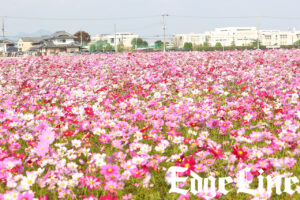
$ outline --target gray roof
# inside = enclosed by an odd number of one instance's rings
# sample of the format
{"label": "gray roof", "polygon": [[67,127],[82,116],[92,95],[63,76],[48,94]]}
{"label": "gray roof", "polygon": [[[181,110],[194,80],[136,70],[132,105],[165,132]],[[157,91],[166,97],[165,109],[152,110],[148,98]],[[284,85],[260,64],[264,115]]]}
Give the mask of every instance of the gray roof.
{"label": "gray roof", "polygon": [[24,42],[33,42],[38,40],[42,38],[40,37],[21,37],[20,39]]}
{"label": "gray roof", "polygon": [[17,52],[18,50],[18,48],[14,47],[8,47],[6,51],[6,52],[10,53],[13,52]]}
{"label": "gray roof", "polygon": [[58,48],[78,48],[82,46],[79,43],[75,42],[68,44],[55,44],[51,41],[43,41],[43,42],[33,46],[34,47],[30,48],[30,51],[33,51],[41,49]]}
{"label": "gray roof", "polygon": [[42,46],[45,48],[66,48],[64,47],[72,48],[79,47],[82,46],[78,43],[74,42],[75,43],[65,44],[55,44],[51,41],[46,41]]}
{"label": "gray roof", "polygon": [[38,44],[43,42],[48,39],[51,39],[51,36],[41,36],[43,37],[39,37],[37,40],[33,41],[33,44]]}
{"label": "gray roof", "polygon": [[75,39],[76,37],[71,34],[64,31],[58,31],[49,36],[53,39]]}
{"label": "gray roof", "polygon": [[55,39],[75,39],[76,37],[64,31],[58,31],[48,36],[44,36],[40,37],[36,40],[33,43],[32,41],[33,46],[30,50],[30,51],[34,51],[39,49],[48,48],[78,48],[82,46],[77,42],[73,42],[68,44],[54,44],[53,41]]}
{"label": "gray roof", "polygon": [[14,44],[16,43],[12,41],[4,38],[4,40],[1,39],[0,41],[1,45],[3,43],[10,44]]}

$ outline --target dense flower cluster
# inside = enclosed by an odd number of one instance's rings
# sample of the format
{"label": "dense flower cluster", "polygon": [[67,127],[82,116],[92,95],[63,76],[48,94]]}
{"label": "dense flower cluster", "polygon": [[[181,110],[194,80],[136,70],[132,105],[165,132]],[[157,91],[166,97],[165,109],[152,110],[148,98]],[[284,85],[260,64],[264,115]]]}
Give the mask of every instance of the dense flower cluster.
{"label": "dense flower cluster", "polygon": [[[248,179],[252,182],[259,174],[259,169],[274,177],[280,173],[286,176],[299,175],[300,135],[300,50],[275,50],[267,51],[190,52],[134,54],[57,56],[26,58],[0,59],[0,200],[67,199],[103,200],[108,199],[178,199],[201,198],[203,193],[183,195],[168,194],[168,177],[165,170],[171,166],[179,166],[188,168],[186,175],[192,170],[204,176],[234,176],[247,166],[251,169]],[[271,199],[266,195],[257,195],[251,199]],[[299,200],[300,195],[295,192],[294,197]],[[300,185],[295,188],[300,193]],[[233,196],[229,199],[238,199]],[[178,187],[188,186],[183,184]]]}

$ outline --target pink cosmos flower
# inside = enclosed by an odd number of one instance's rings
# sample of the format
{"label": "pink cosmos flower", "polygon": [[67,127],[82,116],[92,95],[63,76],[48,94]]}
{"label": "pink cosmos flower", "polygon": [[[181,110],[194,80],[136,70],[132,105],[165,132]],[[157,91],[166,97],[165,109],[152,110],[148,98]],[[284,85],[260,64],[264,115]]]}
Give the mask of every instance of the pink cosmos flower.
{"label": "pink cosmos flower", "polygon": [[104,134],[100,136],[99,139],[100,143],[109,144],[109,140],[110,142],[109,137],[109,136]]}
{"label": "pink cosmos flower", "polygon": [[95,195],[92,194],[88,197],[84,197],[83,200],[97,200],[99,199],[93,196]]}
{"label": "pink cosmos flower", "polygon": [[101,170],[100,173],[104,175],[107,180],[116,178],[114,177],[119,177],[120,175],[120,171],[119,173],[120,167],[116,165],[107,164],[109,165],[105,165],[101,166]]}
{"label": "pink cosmos flower", "polygon": [[39,200],[49,200],[48,196],[46,195],[45,195],[41,197],[40,196]]}
{"label": "pink cosmos flower", "polygon": [[133,197],[132,193],[128,193],[130,194],[126,194],[121,198],[124,200],[128,200],[132,198]]}
{"label": "pink cosmos flower", "polygon": [[32,193],[29,193],[25,192],[27,193],[22,193],[21,195],[21,192],[18,196],[17,200],[33,200],[34,196]]}
{"label": "pink cosmos flower", "polygon": [[53,131],[47,130],[48,131],[43,131],[41,135],[39,137],[40,142],[47,144],[52,144],[55,139],[55,133]]}
{"label": "pink cosmos flower", "polygon": [[16,151],[22,146],[18,143],[13,143],[9,145],[9,150],[12,151]]}
{"label": "pink cosmos flower", "polygon": [[105,183],[104,189],[111,192],[115,191],[119,187],[117,182],[115,181],[109,181]]}
{"label": "pink cosmos flower", "polygon": [[2,163],[0,163],[0,179],[6,179],[7,175],[8,177],[8,172],[5,165]]}
{"label": "pink cosmos flower", "polygon": [[190,196],[190,193],[188,193],[185,195],[182,194],[178,199],[179,200],[188,200]]}
{"label": "pink cosmos flower", "polygon": [[49,150],[49,144],[43,142],[39,142],[36,148],[36,152],[38,156],[43,156],[41,157],[45,156],[45,155]]}
{"label": "pink cosmos flower", "polygon": [[211,119],[213,120],[208,121],[206,124],[208,128],[213,129],[219,127],[219,121],[215,119]]}
{"label": "pink cosmos flower", "polygon": [[35,131],[38,132],[42,131],[47,130],[47,129],[49,126],[47,122],[46,121],[42,121],[37,127],[36,125]]}
{"label": "pink cosmos flower", "polygon": [[80,128],[83,130],[88,130],[90,127],[90,122],[88,121],[84,121],[84,123],[83,121],[81,125],[80,123]]}
{"label": "pink cosmos flower", "polygon": [[89,188],[90,190],[97,189],[100,187],[101,183],[99,179],[99,178],[92,176],[88,176],[86,175],[80,179],[81,183]]}
{"label": "pink cosmos flower", "polygon": [[58,193],[58,198],[67,198],[65,197],[69,196],[73,197],[75,195],[72,195],[72,190],[70,189],[63,189],[65,190],[60,190]]}

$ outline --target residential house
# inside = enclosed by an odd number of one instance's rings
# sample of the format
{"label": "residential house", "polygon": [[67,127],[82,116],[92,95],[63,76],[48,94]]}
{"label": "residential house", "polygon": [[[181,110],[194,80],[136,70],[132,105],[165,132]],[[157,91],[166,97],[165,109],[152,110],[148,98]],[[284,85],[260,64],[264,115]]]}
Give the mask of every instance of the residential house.
{"label": "residential house", "polygon": [[15,46],[15,42],[12,41],[4,38],[5,39],[0,40],[0,55],[13,56],[16,54],[17,50],[17,48]]}
{"label": "residential house", "polygon": [[39,40],[40,39],[42,38],[40,37],[21,37],[18,41],[18,51],[21,52],[28,52],[30,49],[31,47],[32,49],[33,45],[32,43]]}
{"label": "residential house", "polygon": [[58,31],[48,36],[44,36],[33,42],[32,43],[33,46],[29,50],[34,53],[32,54],[43,55],[47,55],[59,53],[65,53],[76,52],[80,51],[81,45],[73,39],[77,38],[76,37],[64,31]]}

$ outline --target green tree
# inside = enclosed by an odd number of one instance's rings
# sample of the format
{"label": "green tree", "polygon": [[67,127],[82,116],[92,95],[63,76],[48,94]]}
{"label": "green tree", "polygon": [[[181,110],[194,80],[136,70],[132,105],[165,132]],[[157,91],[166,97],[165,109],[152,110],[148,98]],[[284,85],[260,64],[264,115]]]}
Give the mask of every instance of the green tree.
{"label": "green tree", "polygon": [[300,40],[299,40],[295,42],[294,45],[296,46],[300,46]]}
{"label": "green tree", "polygon": [[133,38],[131,42],[132,48],[136,49],[137,48],[143,48],[148,47],[148,42],[143,40],[140,38]]}
{"label": "green tree", "polygon": [[223,47],[221,43],[219,42],[218,41],[215,45],[216,48],[222,48]]}
{"label": "green tree", "polygon": [[90,51],[96,50],[96,45],[95,44],[91,44],[89,47]]}
{"label": "green tree", "polygon": [[231,47],[236,47],[234,40],[233,42],[232,40]]}
{"label": "green tree", "polygon": [[193,49],[193,44],[190,42],[185,42],[184,45],[183,49],[187,51],[189,51]]}
{"label": "green tree", "polygon": [[111,50],[112,48],[112,47],[107,41],[99,40],[92,44],[90,44],[90,50],[100,50],[98,51],[108,50],[106,49]]}
{"label": "green tree", "polygon": [[[257,47],[258,41],[257,39],[255,40],[251,43],[251,46],[256,47]],[[261,47],[261,42],[259,40],[259,44]]]}
{"label": "green tree", "polygon": [[124,50],[124,46],[123,42],[121,42],[118,44],[118,48],[117,48],[119,51],[123,51]]}
{"label": "green tree", "polygon": [[107,43],[105,47],[105,50],[108,51],[115,49],[113,47],[113,46],[108,43]]}
{"label": "green tree", "polygon": [[203,45],[203,47],[209,47],[208,43],[206,42],[204,42]]}
{"label": "green tree", "polygon": [[209,46],[207,42],[204,42],[203,45],[202,50],[208,50],[209,48]]}
{"label": "green tree", "polygon": [[155,40],[155,48],[161,49],[162,47],[163,49],[163,42],[161,40],[157,40],[156,42]]}

